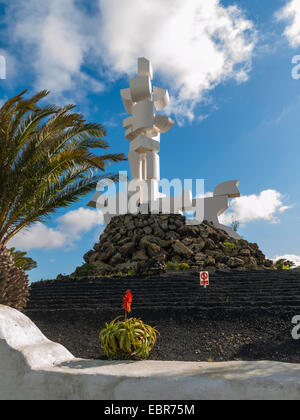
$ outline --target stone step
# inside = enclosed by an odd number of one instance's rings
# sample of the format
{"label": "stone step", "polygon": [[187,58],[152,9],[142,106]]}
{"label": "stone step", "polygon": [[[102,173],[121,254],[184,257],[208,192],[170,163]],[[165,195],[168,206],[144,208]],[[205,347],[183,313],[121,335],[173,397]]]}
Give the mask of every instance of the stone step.
{"label": "stone step", "polygon": [[[79,283],[79,282],[59,284],[39,285],[31,285],[32,290],[45,290],[53,288],[58,289],[66,289],[75,287],[82,288],[88,287],[93,288],[110,287],[121,286],[125,287],[128,285],[135,285],[138,287],[144,287],[148,285],[152,287],[158,287],[162,285],[190,286],[192,284],[199,284],[200,280],[199,277],[190,280],[182,279],[174,279],[173,281],[162,279],[160,281],[156,280],[140,281],[132,281],[128,279],[127,280],[110,282],[105,281],[89,283]],[[214,279],[210,278],[211,284],[220,285],[229,285],[233,287],[244,285],[258,286],[260,285],[273,286],[290,285],[299,286],[299,280],[295,279],[270,279],[266,280],[262,279],[238,280],[232,280]]]}
{"label": "stone step", "polygon": [[[87,289],[92,290],[112,290],[116,288],[136,287],[134,288],[142,290],[146,288],[153,288],[157,289],[168,288],[171,286],[175,288],[183,288],[187,289],[191,287],[198,287],[200,283],[200,279],[189,283],[185,282],[163,282],[165,281],[154,283],[155,282],[141,283],[143,282],[135,283],[131,282],[115,283],[113,285],[104,283],[99,285],[89,284],[77,284],[65,286],[52,286],[52,285],[45,287],[31,287],[32,292],[39,291],[64,290],[72,290],[74,289],[83,291]],[[226,287],[235,288],[247,287],[252,288],[256,288],[271,287],[275,289],[279,289],[283,287],[292,287],[296,288],[300,286],[299,281],[291,282],[278,282],[280,281],[272,282],[241,282],[223,282],[210,280],[211,286],[218,288]]]}
{"label": "stone step", "polygon": [[201,308],[212,309],[221,308],[225,309],[240,308],[296,308],[300,312],[300,272],[249,272],[217,273],[211,275],[211,284],[209,288],[205,289],[199,285],[199,272],[188,272],[168,273],[164,275],[145,278],[103,278],[71,279],[37,284],[32,286],[28,310],[42,310],[63,308],[68,309],[78,308],[84,309],[91,308],[120,310],[125,290],[130,289],[133,294],[133,308],[151,308],[166,309],[174,307],[181,308],[197,309]]}
{"label": "stone step", "polygon": [[[171,310],[190,311],[206,311],[210,310],[217,311],[226,311],[245,310],[245,306],[243,304],[239,305],[238,304],[223,306],[225,305],[214,305],[206,306],[202,305],[196,306],[187,304],[178,306],[177,304],[168,305],[167,309],[160,306],[140,305],[134,308],[135,315],[133,316],[138,316],[138,312],[147,309],[153,311]],[[83,307],[80,305],[73,304],[75,305],[64,306],[62,305],[55,305],[43,307],[30,307],[26,310],[30,312],[33,311],[39,312],[40,311],[57,311],[62,310],[66,311],[81,310],[89,310],[112,311],[118,316],[120,309],[119,307],[111,306],[105,306],[97,304],[90,305],[87,307]],[[249,305],[247,306],[247,310],[263,311],[270,310],[276,310],[280,308],[281,311],[294,312],[298,311],[300,306],[271,305],[267,303],[261,306]]]}
{"label": "stone step", "polygon": [[[226,290],[220,291],[205,289],[204,288],[184,293],[170,290],[168,291],[157,293],[150,291],[152,293],[138,293],[132,288],[133,297],[134,299],[147,298],[160,299],[172,297],[178,297],[185,299],[188,297],[194,297],[198,296],[210,298],[210,299],[216,296],[225,296],[255,298],[267,297],[272,299],[272,297],[277,299],[281,297],[288,298],[286,297],[297,298],[300,296],[300,290],[280,292],[275,293],[257,291],[253,291],[240,293],[235,291]],[[31,295],[31,301],[35,300],[64,299],[78,298],[83,300],[91,297],[99,299],[122,299],[125,292],[116,290],[109,293],[75,293],[55,293]]]}
{"label": "stone step", "polygon": [[[191,290],[187,292],[170,290],[156,292],[152,290],[137,291],[134,289],[130,289],[135,299],[147,295],[153,297],[158,296],[163,297],[178,296],[182,297],[193,296],[206,296],[211,298],[215,296],[229,296],[236,297],[234,296],[257,297],[265,296],[272,297],[296,297],[300,296],[300,289],[282,291],[258,290],[252,290],[248,291],[244,290],[241,292],[234,290],[227,289],[223,290],[204,289],[200,289]],[[59,293],[55,292],[46,294],[41,293],[31,294],[31,300],[37,300],[59,298],[79,298],[84,299],[90,297],[90,296],[105,299],[118,298],[123,297],[125,291],[119,290],[114,290],[114,291],[103,293],[77,293],[76,291],[70,292],[63,292]]]}
{"label": "stone step", "polygon": [[[145,303],[150,306],[155,305],[163,306],[166,304],[178,303],[183,305],[187,302],[192,302],[195,304],[199,303],[206,305],[211,305],[227,302],[226,297],[222,297],[211,299],[203,299],[200,297],[191,297],[186,299],[172,297],[171,299],[156,299],[154,298],[150,300],[145,297],[144,299],[135,299],[133,305],[136,306],[140,305],[141,303]],[[35,305],[39,305],[43,306],[55,304],[60,304],[67,305],[75,303],[83,305],[95,304],[108,305],[112,305],[119,308],[121,304],[119,299],[102,300],[94,298],[91,298],[83,300],[79,298],[77,299],[74,298],[66,300],[61,299],[29,301],[28,307]],[[235,303],[233,304],[239,303],[244,305],[253,304],[260,306],[266,303],[273,305],[289,305],[300,306],[300,299],[275,299],[263,297],[262,298],[252,299],[248,297],[233,299],[228,296],[228,304]]]}

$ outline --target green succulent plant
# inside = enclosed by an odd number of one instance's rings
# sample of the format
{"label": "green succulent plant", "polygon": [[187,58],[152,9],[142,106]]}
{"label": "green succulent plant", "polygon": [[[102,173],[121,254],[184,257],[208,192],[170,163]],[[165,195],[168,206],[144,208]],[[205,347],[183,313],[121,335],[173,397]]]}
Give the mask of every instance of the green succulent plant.
{"label": "green succulent plant", "polygon": [[136,271],[134,270],[129,270],[128,272],[128,276],[135,276],[136,275]]}
{"label": "green succulent plant", "polygon": [[149,357],[149,354],[156,342],[157,336],[160,333],[154,328],[144,323],[141,319],[133,318],[122,320],[117,320],[122,317],[118,317],[111,322],[105,324],[106,327],[101,331],[99,337],[102,349],[103,349],[107,358],[112,359],[127,360],[131,358],[140,359],[145,359]]}
{"label": "green succulent plant", "polygon": [[236,247],[237,246],[233,243],[229,242],[225,242],[223,245],[223,248],[226,254],[231,254]]}

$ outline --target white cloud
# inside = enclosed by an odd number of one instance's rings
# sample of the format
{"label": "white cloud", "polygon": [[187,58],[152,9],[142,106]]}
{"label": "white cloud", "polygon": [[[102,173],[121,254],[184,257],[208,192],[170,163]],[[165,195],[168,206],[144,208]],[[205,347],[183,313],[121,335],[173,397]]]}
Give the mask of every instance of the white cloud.
{"label": "white cloud", "polygon": [[[136,74],[136,57],[145,56],[153,61],[154,68],[171,90],[172,96],[172,106],[168,111],[193,120],[196,105],[206,101],[208,92],[223,81],[233,79],[240,83],[247,80],[251,66],[251,62],[256,41],[256,32],[252,22],[245,17],[243,11],[236,5],[223,7],[220,0],[138,0],[100,0],[94,3],[93,15],[84,10],[76,0],[53,0],[49,3],[38,0],[19,0],[16,5],[10,3],[7,16],[7,26],[16,45],[22,44],[26,60],[30,57],[34,71],[36,88],[47,88],[58,94],[68,92],[75,96],[92,91],[101,92],[104,88],[104,83],[89,76],[83,69],[90,65],[106,83],[127,73]],[[107,68],[103,74],[103,63]]]}
{"label": "white cloud", "polygon": [[59,225],[59,229],[69,235],[77,236],[83,233],[89,232],[93,228],[99,225],[103,225],[104,221],[103,213],[95,210],[80,208],[69,212],[57,219]]}
{"label": "white cloud", "polygon": [[275,262],[279,260],[279,259],[283,259],[294,262],[297,267],[300,266],[300,256],[292,254],[287,254],[285,255],[279,256],[272,258],[271,259]]}
{"label": "white cloud", "polygon": [[41,223],[37,223],[28,229],[22,231],[9,241],[9,247],[14,247],[21,250],[40,249],[50,249],[59,248],[63,247],[66,243],[67,239],[66,235],[62,232],[48,227]]}
{"label": "white cloud", "polygon": [[21,250],[42,249],[46,249],[46,250],[72,246],[77,241],[86,233],[103,225],[104,223],[103,213],[97,210],[80,208],[76,210],[71,211],[60,217],[56,220],[57,224],[57,228],[49,228],[44,224],[38,223],[26,230],[22,231],[9,241],[9,247],[14,247]]}
{"label": "white cloud", "polygon": [[291,46],[295,48],[300,46],[300,0],[289,0],[285,6],[276,13],[277,20],[282,21],[287,21],[287,26],[284,32],[285,37],[287,38]]}
{"label": "white cloud", "polygon": [[67,91],[74,90],[74,95],[83,90],[88,89],[97,92],[103,91],[104,84],[94,79],[82,70],[93,43],[91,36],[93,30],[91,18],[76,5],[76,0],[53,0],[49,2],[42,2],[38,0],[19,0],[17,5],[10,5],[8,23],[9,27],[13,27],[12,34],[14,41],[23,44],[26,61],[30,59],[35,72],[35,88],[40,89],[48,89],[57,94]]}
{"label": "white cloud", "polygon": [[241,223],[246,223],[254,221],[265,220],[275,224],[279,222],[277,215],[285,212],[292,207],[284,205],[282,194],[275,190],[266,190],[257,195],[242,196],[231,201],[231,207],[229,211],[220,216],[220,222],[226,225],[231,224],[233,220],[239,221]]}
{"label": "white cloud", "polygon": [[100,37],[102,41],[100,47],[106,51],[104,59],[106,64],[119,73],[136,73],[136,57],[145,56],[151,59],[155,69],[173,89],[173,97],[172,112],[185,114],[189,119],[193,119],[195,106],[203,100],[205,93],[227,79],[234,79],[239,83],[247,80],[251,65],[251,61],[256,41],[256,33],[252,22],[246,18],[241,10],[236,6],[223,7],[219,0],[163,0],[138,0],[109,0],[99,0],[102,17]]}

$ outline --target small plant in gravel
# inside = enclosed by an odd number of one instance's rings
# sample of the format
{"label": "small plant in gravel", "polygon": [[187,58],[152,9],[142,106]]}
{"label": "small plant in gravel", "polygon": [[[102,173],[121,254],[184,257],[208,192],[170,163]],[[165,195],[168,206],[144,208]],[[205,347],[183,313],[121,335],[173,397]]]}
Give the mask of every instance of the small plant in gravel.
{"label": "small plant in gravel", "polygon": [[189,270],[192,268],[186,263],[177,263],[169,261],[166,265],[166,270],[169,271],[184,271]]}
{"label": "small plant in gravel", "polygon": [[121,316],[116,318],[108,324],[108,323],[105,324],[105,328],[101,331],[99,337],[102,349],[103,349],[107,358],[112,359],[127,360],[132,358],[139,359],[147,359],[156,342],[158,331],[154,328],[144,323],[141,319],[135,318],[128,318],[127,314],[131,312],[132,294],[128,289],[123,300],[123,307],[125,311],[125,316],[123,320],[120,320]]}
{"label": "small plant in gravel", "polygon": [[178,269],[181,271],[186,271],[191,269],[189,265],[190,264],[184,263],[179,263],[178,265]]}
{"label": "small plant in gravel", "polygon": [[134,270],[129,270],[128,272],[128,276],[135,276],[136,275],[136,271]]}
{"label": "small plant in gravel", "polygon": [[295,264],[295,263],[291,261],[289,261],[285,259],[279,259],[275,264],[275,268],[279,270],[288,270],[296,265]]}
{"label": "small plant in gravel", "polygon": [[177,263],[176,263],[169,261],[168,261],[166,265],[166,270],[169,271],[176,271],[177,269]]}
{"label": "small plant in gravel", "polygon": [[112,273],[107,274],[104,276],[108,278],[121,277],[127,277],[125,276],[127,275],[122,272],[114,272]]}

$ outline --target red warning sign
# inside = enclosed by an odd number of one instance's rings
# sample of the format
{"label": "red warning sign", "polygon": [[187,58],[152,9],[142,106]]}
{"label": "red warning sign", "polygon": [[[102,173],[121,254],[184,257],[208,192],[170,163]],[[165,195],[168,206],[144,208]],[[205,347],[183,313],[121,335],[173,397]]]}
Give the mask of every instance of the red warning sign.
{"label": "red warning sign", "polygon": [[200,272],[200,285],[205,287],[205,288],[210,285],[209,280],[209,272]]}

